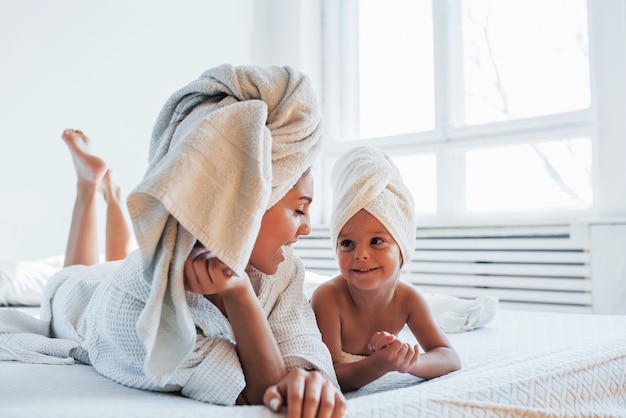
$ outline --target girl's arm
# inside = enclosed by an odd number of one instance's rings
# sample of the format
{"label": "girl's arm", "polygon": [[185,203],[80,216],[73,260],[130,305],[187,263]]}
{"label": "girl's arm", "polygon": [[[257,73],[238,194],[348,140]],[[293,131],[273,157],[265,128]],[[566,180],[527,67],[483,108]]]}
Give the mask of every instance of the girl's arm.
{"label": "girl's arm", "polygon": [[420,353],[417,360],[407,371],[413,375],[427,379],[438,377],[457,370],[461,368],[460,358],[443,332],[436,323],[424,298],[412,285],[403,285],[406,295],[403,302],[409,312],[407,324],[425,353]]}
{"label": "girl's arm", "polygon": [[[370,383],[391,371],[396,370],[393,362],[388,361],[388,359],[376,353],[374,353],[358,361],[349,363],[335,363],[335,370],[342,389],[345,392],[354,391]],[[392,350],[400,356],[406,356],[405,347],[393,346],[385,349]]]}

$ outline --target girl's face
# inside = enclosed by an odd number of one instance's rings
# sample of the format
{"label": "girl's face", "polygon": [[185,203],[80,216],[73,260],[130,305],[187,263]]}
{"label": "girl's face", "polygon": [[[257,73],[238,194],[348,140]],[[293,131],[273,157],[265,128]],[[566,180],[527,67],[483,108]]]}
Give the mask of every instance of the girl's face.
{"label": "girl's face", "polygon": [[310,222],[309,208],[313,198],[314,184],[312,175],[307,170],[293,188],[279,201],[265,213],[262,219],[260,230],[253,248],[250,260],[250,264],[261,272],[270,275],[276,273],[278,266],[284,259],[282,247],[296,242],[299,236],[309,234],[311,229]]}
{"label": "girl's face", "polygon": [[376,289],[382,286],[395,286],[401,266],[401,255],[400,248],[385,227],[370,213],[362,209],[353,216],[343,227],[338,237],[337,254],[341,273],[349,285],[364,290]]}

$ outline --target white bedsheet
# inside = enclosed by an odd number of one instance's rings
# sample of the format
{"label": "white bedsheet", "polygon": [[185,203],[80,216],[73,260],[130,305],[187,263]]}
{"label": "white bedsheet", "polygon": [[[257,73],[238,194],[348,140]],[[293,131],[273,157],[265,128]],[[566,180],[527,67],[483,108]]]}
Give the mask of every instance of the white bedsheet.
{"label": "white bedsheet", "polygon": [[[626,416],[626,316],[601,316],[500,310],[493,321],[483,328],[464,333],[448,335],[464,362],[461,370],[440,378],[425,382],[413,377],[397,373],[389,374],[356,392],[349,394],[348,417],[491,416],[528,416],[533,417],[556,416]],[[206,404],[170,394],[156,393],[127,388],[98,375],[91,367],[82,365],[58,366],[0,362],[0,417],[7,417],[128,417],[225,417],[266,417],[278,416],[263,407],[223,407]],[[411,339],[410,334],[402,334],[405,339]]]}

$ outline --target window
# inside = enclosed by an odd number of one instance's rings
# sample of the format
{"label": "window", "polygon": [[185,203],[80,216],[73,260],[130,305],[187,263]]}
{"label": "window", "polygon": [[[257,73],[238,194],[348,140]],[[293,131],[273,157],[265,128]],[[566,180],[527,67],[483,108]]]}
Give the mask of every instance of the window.
{"label": "window", "polygon": [[329,153],[339,153],[358,143],[366,143],[386,149],[394,158],[414,195],[417,210],[423,219],[462,219],[539,216],[581,215],[593,209],[595,113],[591,68],[589,10],[586,0],[360,0],[328,1],[324,1],[324,77],[325,81],[324,98]]}
{"label": "window", "polygon": [[592,198],[590,179],[591,153],[590,141],[586,138],[570,140],[551,141],[495,147],[466,152],[466,206],[469,211],[512,210],[536,210],[548,208],[555,209],[573,207],[586,208],[590,206]]}
{"label": "window", "polygon": [[392,157],[400,172],[407,186],[414,196],[416,213],[425,215],[436,213],[437,187],[436,180],[436,159],[434,154],[429,153],[427,154],[417,154],[406,156],[400,156]]}
{"label": "window", "polygon": [[462,74],[464,122],[468,124],[477,124],[569,112],[589,108],[590,102],[589,63],[586,0],[497,0],[463,0],[462,5]]}
{"label": "window", "polygon": [[359,104],[359,125],[354,138],[369,138],[429,130],[434,129],[434,82],[432,16],[432,9],[430,3],[411,0],[378,1],[367,0],[358,2],[359,22],[358,38],[359,42],[358,86]]}

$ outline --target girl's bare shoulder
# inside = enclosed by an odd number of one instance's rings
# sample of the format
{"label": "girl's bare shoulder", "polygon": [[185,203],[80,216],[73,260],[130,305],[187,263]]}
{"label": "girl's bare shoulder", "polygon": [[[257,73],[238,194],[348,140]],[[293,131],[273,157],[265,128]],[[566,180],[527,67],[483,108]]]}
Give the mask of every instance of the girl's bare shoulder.
{"label": "girl's bare shoulder", "polygon": [[345,290],[345,286],[343,277],[341,275],[337,275],[322,283],[317,286],[314,292],[314,296],[334,299],[340,296]]}
{"label": "girl's bare shoulder", "polygon": [[402,281],[398,281],[397,288],[397,292],[401,297],[403,301],[412,304],[426,304],[426,300],[420,291],[413,285],[409,283]]}

